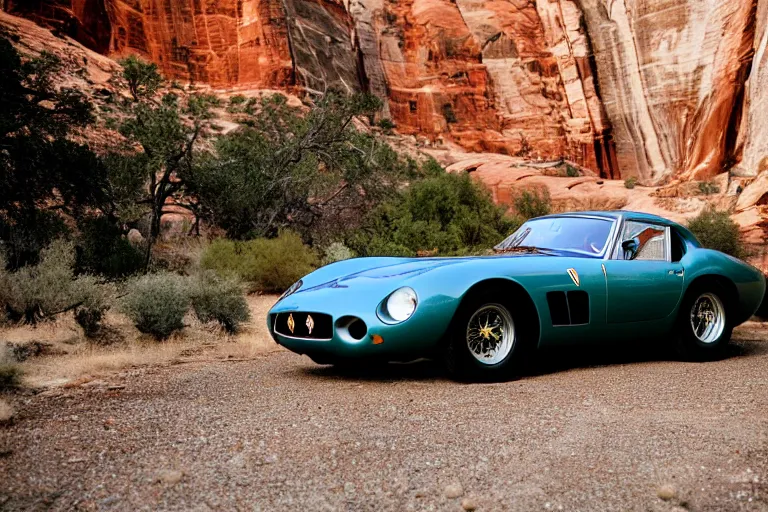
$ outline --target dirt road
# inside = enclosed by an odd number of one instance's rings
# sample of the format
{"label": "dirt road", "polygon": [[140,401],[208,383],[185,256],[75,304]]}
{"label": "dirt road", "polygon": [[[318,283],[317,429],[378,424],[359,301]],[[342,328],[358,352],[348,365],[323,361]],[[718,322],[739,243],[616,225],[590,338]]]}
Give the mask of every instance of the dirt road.
{"label": "dirt road", "polygon": [[689,364],[664,360],[661,353],[593,351],[543,356],[527,377],[511,383],[464,386],[445,379],[438,365],[427,362],[394,366],[373,374],[344,374],[281,351],[250,361],[185,364],[130,372],[84,387],[49,391],[40,395],[10,397],[21,413],[12,426],[0,427],[0,509],[193,510],[223,509],[292,510],[768,510],[768,343],[764,324],[740,329],[732,358],[713,363]]}

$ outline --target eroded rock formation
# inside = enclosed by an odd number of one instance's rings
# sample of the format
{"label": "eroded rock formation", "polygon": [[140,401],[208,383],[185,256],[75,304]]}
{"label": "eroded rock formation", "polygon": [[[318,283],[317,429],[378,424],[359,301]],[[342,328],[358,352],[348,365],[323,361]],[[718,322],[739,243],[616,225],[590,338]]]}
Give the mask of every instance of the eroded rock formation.
{"label": "eroded rock formation", "polygon": [[566,157],[607,177],[637,176],[644,183],[661,183],[675,178],[706,180],[735,165],[737,174],[753,176],[768,166],[768,12],[768,0],[389,0],[55,0],[1,0],[5,10],[26,16],[75,38],[92,48],[115,57],[136,52],[157,62],[168,76],[224,87],[253,88],[296,87],[319,92],[331,87],[369,90],[386,101],[382,115],[394,120],[400,132],[453,141],[471,151],[489,151],[546,160]]}
{"label": "eroded rock formation", "polygon": [[657,180],[673,173],[692,179],[708,179],[720,172],[733,159],[738,126],[740,122],[743,91],[752,55],[756,2],[749,0],[732,1],[702,0],[677,2],[644,0],[584,0],[582,4],[595,55],[603,102],[613,124],[619,164],[624,173],[636,175],[644,179]]}
{"label": "eroded rock formation", "polygon": [[738,169],[741,174],[752,175],[768,170],[768,0],[759,0],[755,17],[756,23],[755,27],[754,52],[750,76],[747,82],[746,102],[747,110],[740,134],[744,144],[744,153],[742,162]]}

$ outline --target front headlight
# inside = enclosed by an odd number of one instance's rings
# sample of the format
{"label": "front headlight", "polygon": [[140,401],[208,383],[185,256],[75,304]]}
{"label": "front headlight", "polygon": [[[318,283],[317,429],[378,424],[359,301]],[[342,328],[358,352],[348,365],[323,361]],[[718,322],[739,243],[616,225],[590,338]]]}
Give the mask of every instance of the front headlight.
{"label": "front headlight", "polygon": [[291,295],[300,289],[303,284],[303,280],[299,280],[288,288],[281,296],[278,300],[279,301]]}
{"label": "front headlight", "polygon": [[397,322],[402,322],[411,317],[417,307],[418,301],[417,296],[414,290],[408,287],[404,287],[397,290],[390,295],[386,301],[385,306],[386,313],[393,320]]}

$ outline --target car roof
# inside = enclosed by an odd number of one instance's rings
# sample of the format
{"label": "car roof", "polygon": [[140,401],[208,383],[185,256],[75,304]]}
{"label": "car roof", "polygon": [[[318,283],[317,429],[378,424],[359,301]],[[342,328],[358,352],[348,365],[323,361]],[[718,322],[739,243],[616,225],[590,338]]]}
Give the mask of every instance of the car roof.
{"label": "car roof", "polygon": [[583,211],[567,212],[547,215],[539,218],[568,217],[600,217],[612,220],[619,220],[622,218],[626,218],[637,221],[655,223],[676,228],[681,235],[695,245],[700,245],[695,236],[685,227],[675,222],[660,216],[648,213],[625,210],[607,210],[605,211]]}
{"label": "car roof", "polygon": [[610,210],[606,211],[580,211],[551,214],[543,217],[601,217],[611,219],[618,219],[624,217],[632,218],[634,220],[644,221],[658,223],[666,225],[677,225],[676,223],[660,216],[641,212],[622,210]]}

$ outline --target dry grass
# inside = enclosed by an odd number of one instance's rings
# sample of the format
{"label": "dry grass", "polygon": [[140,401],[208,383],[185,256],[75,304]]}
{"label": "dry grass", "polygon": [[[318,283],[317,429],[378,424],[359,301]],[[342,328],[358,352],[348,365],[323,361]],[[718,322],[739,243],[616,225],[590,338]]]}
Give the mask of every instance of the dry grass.
{"label": "dry grass", "polygon": [[0,423],[6,422],[10,420],[14,415],[14,411],[11,405],[4,400],[0,399]]}
{"label": "dry grass", "polygon": [[269,334],[265,320],[267,312],[278,297],[271,295],[247,297],[252,317],[236,335],[228,335],[216,324],[202,324],[190,315],[185,322],[187,326],[183,331],[162,342],[140,334],[123,315],[111,312],[107,316],[107,336],[117,343],[104,346],[92,343],[86,340],[72,319],[68,317],[33,328],[26,326],[14,327],[0,330],[2,338],[14,342],[39,341],[51,345],[50,351],[57,355],[33,357],[21,363],[24,384],[33,387],[44,387],[60,385],[75,381],[108,375],[126,368],[163,365],[192,360],[200,361],[222,359],[246,359],[277,349]]}

